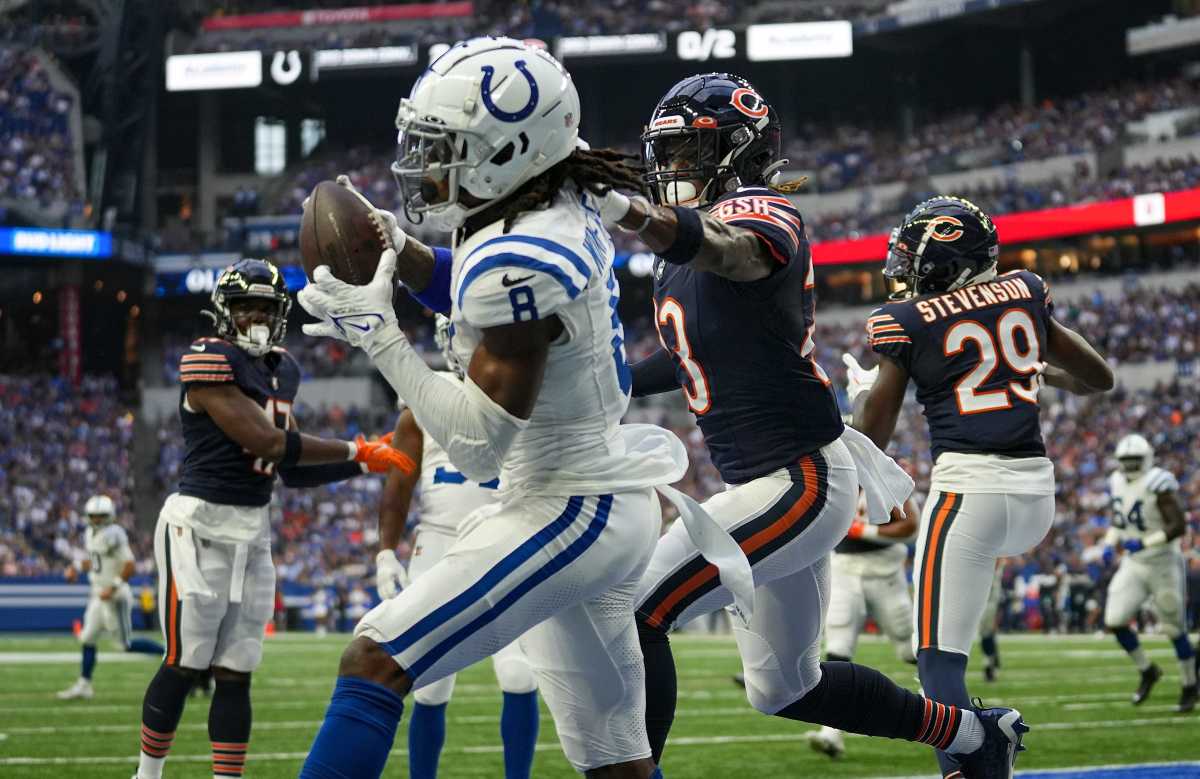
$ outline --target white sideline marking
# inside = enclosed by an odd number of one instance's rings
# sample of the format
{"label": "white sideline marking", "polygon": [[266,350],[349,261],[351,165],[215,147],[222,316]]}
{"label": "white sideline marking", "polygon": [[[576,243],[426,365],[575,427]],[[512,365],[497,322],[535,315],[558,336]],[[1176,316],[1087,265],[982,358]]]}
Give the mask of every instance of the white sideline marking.
{"label": "white sideline marking", "polygon": [[[80,661],[81,654],[79,650],[72,652],[0,652],[0,665],[35,665],[68,663],[77,665]],[[156,660],[155,656],[140,653],[128,652],[100,652],[98,656],[98,661],[105,664],[110,663],[127,663],[144,662]]]}

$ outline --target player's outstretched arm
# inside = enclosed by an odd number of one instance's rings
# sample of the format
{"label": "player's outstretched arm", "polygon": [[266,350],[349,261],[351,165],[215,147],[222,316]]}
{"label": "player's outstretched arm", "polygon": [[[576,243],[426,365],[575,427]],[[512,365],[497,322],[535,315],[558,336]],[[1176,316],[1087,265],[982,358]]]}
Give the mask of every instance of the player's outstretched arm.
{"label": "player's outstretched arm", "polygon": [[905,502],[903,511],[899,508],[892,508],[890,521],[882,525],[874,525],[857,519],[852,523],[847,536],[852,539],[871,539],[879,541],[886,541],[898,544],[907,544],[916,537],[919,513],[913,501],[910,497]]}
{"label": "player's outstretched arm", "polygon": [[616,225],[637,233],[643,242],[657,255],[669,262],[708,272],[736,281],[753,281],[766,278],[778,264],[762,239],[750,230],[723,222],[701,211],[684,207],[655,206],[643,197],[630,198],[614,190],[608,190],[601,197],[601,215],[606,225]]}
{"label": "player's outstretched arm", "polygon": [[189,388],[187,395],[188,405],[198,413],[206,413],[228,437],[255,456],[287,468],[299,465],[352,462],[365,463],[372,472],[384,472],[392,468],[412,468],[412,461],[383,442],[368,442],[360,436],[356,441],[325,439],[275,427],[253,400],[234,385],[214,385]]}
{"label": "player's outstretched arm", "polygon": [[1075,394],[1083,395],[1110,391],[1114,385],[1114,374],[1107,362],[1082,336],[1053,319],[1049,319],[1047,334],[1047,368],[1042,375],[1046,384],[1066,390]]}
{"label": "player's outstretched arm", "polygon": [[1186,515],[1177,490],[1168,490],[1158,493],[1156,503],[1163,521],[1163,530],[1165,534],[1164,543],[1169,542],[1186,534],[1187,524]]}
{"label": "player's outstretched arm", "polygon": [[407,574],[395,554],[406,525],[413,495],[420,476],[423,447],[423,434],[417,424],[411,409],[406,408],[398,418],[392,438],[392,445],[410,457],[416,466],[411,473],[396,471],[387,476],[380,500],[378,526],[380,541],[379,550],[376,556],[376,585],[382,599],[392,598],[406,584]]}
{"label": "player's outstretched arm", "polygon": [[649,356],[630,366],[632,378],[632,397],[643,397],[680,389],[680,385],[676,373],[676,365],[669,352],[664,349],[659,349]]}
{"label": "player's outstretched arm", "polygon": [[885,355],[881,355],[877,376],[868,390],[860,392],[854,400],[854,408],[852,426],[870,438],[880,450],[885,450],[894,432],[903,403],[909,376],[906,370],[898,363]]}

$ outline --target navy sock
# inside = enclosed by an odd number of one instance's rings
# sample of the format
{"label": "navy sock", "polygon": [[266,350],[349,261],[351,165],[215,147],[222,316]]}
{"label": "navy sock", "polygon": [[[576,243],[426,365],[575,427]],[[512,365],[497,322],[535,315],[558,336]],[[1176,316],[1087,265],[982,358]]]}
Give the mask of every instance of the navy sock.
{"label": "navy sock", "polygon": [[409,772],[411,779],[432,779],[436,777],[440,755],[445,741],[445,717],[447,704],[429,705],[416,702],[413,707],[408,732]]}
{"label": "navy sock", "polygon": [[1186,660],[1192,658],[1195,652],[1189,640],[1186,631],[1174,639],[1173,643],[1177,659],[1182,660]]}
{"label": "navy sock", "polygon": [[998,665],[998,649],[994,634],[981,638],[981,647],[983,652],[987,657],[992,665]]}
{"label": "navy sock", "polygon": [[1113,631],[1114,636],[1119,644],[1126,652],[1131,653],[1137,650],[1139,646],[1139,641],[1137,635],[1127,627],[1121,627]]}
{"label": "navy sock", "polygon": [[660,764],[667,738],[673,722],[677,698],[677,680],[675,666],[667,632],[657,628],[650,627],[639,621],[637,625],[640,643],[644,658],[646,693],[646,727],[654,762]]}
{"label": "navy sock", "polygon": [[[965,680],[968,657],[962,654],[932,649],[922,649],[918,655],[919,676],[926,696],[934,701],[967,709],[972,708]],[[959,768],[958,761],[941,750],[936,750],[936,756],[944,776]]]}
{"label": "navy sock", "polygon": [[538,696],[536,690],[526,693],[516,693],[504,692],[501,719],[501,733],[504,750],[505,779],[530,779],[539,728]]}
{"label": "navy sock", "polygon": [[134,638],[128,644],[127,651],[131,652],[155,655],[162,655],[165,651],[163,646],[157,642],[143,638]]}
{"label": "navy sock", "polygon": [[212,747],[214,776],[229,777],[242,777],[252,722],[252,709],[250,693],[251,682],[249,676],[234,678],[224,678],[218,673],[208,716],[208,731]]}
{"label": "navy sock", "polygon": [[656,767],[653,773],[651,774],[650,779],[664,779],[664,776],[660,767]]}
{"label": "navy sock", "polygon": [[300,779],[378,779],[384,770],[403,711],[403,698],[384,686],[356,677],[338,677],[329,707],[299,775]]}
{"label": "navy sock", "polygon": [[96,662],[96,649],[95,645],[83,645],[82,650],[81,677],[88,680],[92,678],[93,673]]}

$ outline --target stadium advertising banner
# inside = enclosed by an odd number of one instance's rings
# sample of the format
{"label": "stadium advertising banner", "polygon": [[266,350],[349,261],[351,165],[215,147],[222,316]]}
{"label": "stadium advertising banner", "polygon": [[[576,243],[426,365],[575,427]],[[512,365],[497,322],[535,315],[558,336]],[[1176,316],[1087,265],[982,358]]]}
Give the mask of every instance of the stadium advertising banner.
{"label": "stadium advertising banner", "polygon": [[468,18],[474,14],[473,2],[468,2],[420,3],[283,12],[275,12],[209,17],[201,25],[205,31],[260,29],[331,25],[360,24],[419,19],[450,18]]}
{"label": "stadium advertising banner", "polygon": [[[1118,231],[1170,223],[1200,220],[1200,188],[1168,193],[1151,193],[1098,203],[995,216],[994,221],[1002,244],[1017,244],[1096,233]],[[883,233],[863,238],[820,242],[812,244],[813,263],[818,265],[881,261],[885,258],[889,236]]]}
{"label": "stadium advertising banner", "polygon": [[166,64],[166,89],[170,92],[198,90],[211,90],[259,87],[263,82],[263,51],[241,51],[203,54],[173,55],[168,57]]}
{"label": "stadium advertising banner", "polygon": [[746,31],[746,56],[751,61],[791,60],[850,57],[853,52],[853,34],[851,22],[845,21],[750,25]]}
{"label": "stadium advertising banner", "polygon": [[55,230],[32,228],[0,228],[0,254],[78,259],[83,258],[101,259],[111,257],[113,252],[113,238],[111,233],[85,230]]}

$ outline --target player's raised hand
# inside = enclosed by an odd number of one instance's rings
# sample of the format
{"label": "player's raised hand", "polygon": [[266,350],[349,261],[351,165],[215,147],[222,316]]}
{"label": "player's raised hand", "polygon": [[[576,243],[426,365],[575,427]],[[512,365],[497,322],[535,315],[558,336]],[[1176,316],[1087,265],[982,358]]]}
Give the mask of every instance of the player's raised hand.
{"label": "player's raised hand", "polygon": [[377,333],[396,322],[392,301],[394,285],[393,280],[397,258],[395,250],[387,249],[381,256],[372,281],[365,285],[352,285],[336,278],[328,266],[319,266],[313,274],[313,282],[300,291],[297,298],[302,307],[322,322],[304,325],[303,330],[307,335],[335,337],[367,350]]}
{"label": "player's raised hand", "polygon": [[388,549],[378,553],[375,559],[376,567],[376,587],[381,598],[385,600],[395,597],[402,589],[408,586],[408,572],[396,557],[394,550]]}
{"label": "player's raised hand", "polygon": [[868,370],[863,368],[854,356],[848,353],[842,355],[842,360],[847,369],[847,394],[852,404],[860,393],[870,390],[878,376],[879,370],[878,366]]}
{"label": "player's raised hand", "polygon": [[385,473],[392,469],[396,469],[408,474],[414,473],[416,466],[414,461],[407,455],[390,445],[390,438],[372,441],[368,441],[361,434],[356,437],[354,442],[357,448],[354,460],[367,466],[369,473]]}

